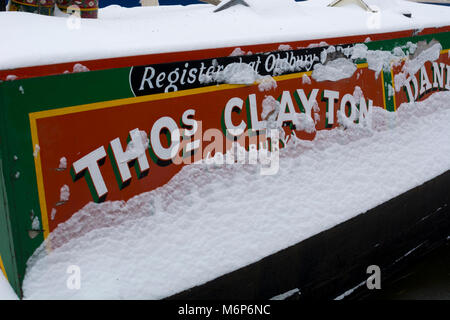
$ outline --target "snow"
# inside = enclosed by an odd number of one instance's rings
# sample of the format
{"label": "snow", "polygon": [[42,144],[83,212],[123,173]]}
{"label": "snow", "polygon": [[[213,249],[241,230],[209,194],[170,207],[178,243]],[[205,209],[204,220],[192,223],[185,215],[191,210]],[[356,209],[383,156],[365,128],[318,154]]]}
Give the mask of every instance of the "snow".
{"label": "snow", "polygon": [[[388,51],[376,50],[368,50],[366,44],[357,44],[353,50],[352,59],[366,59],[368,64],[368,68],[376,72],[376,79],[382,70],[389,71],[391,66],[391,62],[395,59],[395,55]],[[401,52],[403,56],[399,58],[405,57],[402,50]],[[396,60],[399,60],[398,56]]]}
{"label": "snow", "polygon": [[323,47],[330,45],[326,42],[324,41],[322,41],[318,43],[312,43],[307,46],[307,48]]}
{"label": "snow", "polygon": [[39,154],[40,150],[40,146],[36,144],[34,149],[33,156],[35,159]]}
{"label": "snow", "polygon": [[128,162],[129,159],[134,159],[139,157],[145,154],[145,146],[149,146],[149,140],[146,132],[141,130],[140,129],[138,133],[136,129],[136,131],[133,131],[133,135],[135,135],[135,140],[130,140],[127,145],[125,152],[124,159],[119,159],[119,163],[124,163]]}
{"label": "snow", "polygon": [[409,42],[404,47],[397,47],[392,50],[392,52],[379,50],[369,50],[365,44],[357,44],[352,48],[350,50],[352,59],[366,59],[368,64],[368,68],[376,72],[376,78],[378,78],[379,74],[382,70],[386,71],[390,71],[391,66],[399,63],[406,58],[407,54],[415,54],[412,59],[407,59],[403,69],[403,73],[396,75],[397,81],[395,82],[402,86],[405,80],[403,77],[405,76],[405,72],[411,75],[415,74],[427,61],[434,61],[439,58],[442,47],[440,43],[436,43],[430,42],[430,46],[422,51],[416,53],[417,45]]}
{"label": "snow", "polygon": [[269,90],[277,88],[277,83],[275,79],[274,79],[270,76],[264,76],[258,80],[259,84],[258,85],[258,90],[262,92],[263,91],[269,91]]}
{"label": "snow", "polygon": [[280,46],[279,44],[278,50],[281,51],[287,51],[292,50],[292,47],[290,45],[282,44]]}
{"label": "snow", "polygon": [[236,47],[230,55],[231,56],[241,56],[246,54],[245,51],[244,51],[240,48],[238,47],[237,49]]}
{"label": "snow", "polygon": [[[73,19],[62,16],[50,17],[20,12],[0,12],[0,29],[3,46],[0,55],[0,70],[12,69],[22,67],[125,56],[225,47],[241,47],[247,45],[267,43],[285,43],[293,41],[321,39],[350,35],[379,33],[450,25],[450,8],[442,6],[435,6],[402,1],[397,1],[394,6],[388,1],[367,0],[369,4],[377,5],[380,9],[375,24],[368,23],[374,15],[352,6],[336,8],[328,7],[330,0],[319,0],[300,2],[292,0],[248,0],[250,7],[239,5],[213,14],[215,7],[207,4],[184,6],[166,6],[123,8],[116,6],[110,6],[99,10],[99,19],[83,19],[75,26]],[[399,11],[399,7],[412,12],[412,18],[406,18]]]}
{"label": "snow", "polygon": [[297,118],[294,122],[295,125],[297,130],[302,131],[306,131],[307,133],[311,133],[315,131],[316,131],[315,124],[315,122],[310,115],[303,113],[297,114]]}
{"label": "snow", "polygon": [[432,62],[438,59],[440,55],[440,51],[442,50],[442,45],[439,43],[435,43],[431,42],[428,48],[426,48],[422,51],[417,51],[417,45],[412,44],[410,45],[415,53],[414,58],[406,60],[401,73],[396,74],[394,78],[395,89],[398,93],[408,80],[410,76],[413,76],[424,66],[425,62],[430,61]]}
{"label": "snow", "polygon": [[388,95],[389,97],[393,97],[395,93],[394,90],[394,89],[391,84],[388,84]]}
{"label": "snow", "polygon": [[18,298],[17,296],[5,278],[3,272],[2,273],[0,269],[0,301],[3,300],[18,300]]}
{"label": "snow", "polygon": [[54,220],[56,216],[57,212],[58,211],[54,208],[52,208],[51,213],[51,220]]}
{"label": "snow", "polygon": [[73,70],[74,73],[85,72],[91,71],[87,68],[87,67],[79,63],[78,63],[74,65]]}
{"label": "snow", "polygon": [[63,185],[60,190],[60,202],[67,202],[69,200],[70,196],[70,189],[68,185]]}
{"label": "snow", "polygon": [[[448,125],[450,118],[450,92],[436,92],[424,102],[402,104],[394,114],[374,106],[370,126],[355,124],[346,128],[318,131],[314,141],[303,141],[292,138],[285,149],[280,151],[279,171],[277,175],[261,176],[257,165],[187,165],[165,186],[137,196],[126,202],[122,201],[89,204],[56,229],[50,236],[52,251],[48,254],[43,243],[29,261],[23,287],[25,299],[95,299],[154,299],[163,298],[213,279],[247,265],[341,223],[441,174],[450,168],[450,131]],[[72,265],[79,266],[81,271],[81,288],[75,291],[67,288],[67,268]],[[265,113],[269,114],[272,103],[268,97]]]}
{"label": "snow", "polygon": [[309,75],[305,74],[302,76],[302,84],[311,84],[311,79],[307,76]]}
{"label": "snow", "polygon": [[325,64],[316,64],[312,73],[312,78],[319,82],[324,81],[337,81],[351,77],[357,69],[356,65],[349,59],[343,58],[338,58],[338,59],[330,61]]}
{"label": "snow", "polygon": [[273,297],[269,300],[284,300],[294,295],[295,294],[301,294],[300,290],[297,288],[290,290],[282,294]]}
{"label": "snow", "polygon": [[273,114],[275,119],[276,119],[276,114],[278,114],[280,110],[280,102],[275,99],[274,97],[269,95],[265,97],[262,103],[262,106],[261,119],[265,120],[269,117],[268,116]]}
{"label": "snow", "polygon": [[32,222],[32,230],[40,230],[40,222],[38,217],[36,216],[35,216]]}
{"label": "snow", "polygon": [[13,81],[17,79],[18,77],[15,75],[9,75],[6,77],[6,81]]}
{"label": "snow", "polygon": [[410,250],[402,256],[397,259],[396,259],[395,263],[396,263],[403,259],[409,255],[423,245],[426,242],[423,242],[421,243],[417,246]]}
{"label": "snow", "polygon": [[231,63],[226,66],[223,70],[217,71],[210,75],[204,73],[199,80],[206,83],[213,81],[220,83],[239,84],[244,84],[249,85],[255,83],[261,76],[254,70],[252,66],[246,63]]}
{"label": "snow", "polygon": [[421,67],[428,61],[434,61],[438,59],[440,55],[440,51],[443,49],[441,44],[439,43],[434,43],[433,45],[421,52],[413,59],[406,61],[404,68],[410,75],[413,75],[418,72]]}
{"label": "snow", "polygon": [[355,290],[361,287],[365,284],[366,284],[366,280],[364,280],[354,287],[348,290],[334,299],[335,300],[342,300],[344,299],[348,296],[352,294]]}
{"label": "snow", "polygon": [[362,97],[364,100],[364,94],[362,90],[359,86],[355,86],[353,94],[354,100],[359,102],[361,99]]}
{"label": "snow", "polygon": [[58,169],[62,171],[63,170],[67,169],[67,158],[65,157],[61,157],[60,160],[58,167]]}

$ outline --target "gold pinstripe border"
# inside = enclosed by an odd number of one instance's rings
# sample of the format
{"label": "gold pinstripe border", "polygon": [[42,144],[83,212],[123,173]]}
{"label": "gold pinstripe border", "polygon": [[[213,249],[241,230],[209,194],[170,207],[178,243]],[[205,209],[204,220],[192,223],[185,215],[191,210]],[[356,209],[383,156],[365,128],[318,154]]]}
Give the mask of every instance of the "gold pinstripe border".
{"label": "gold pinstripe border", "polygon": [[393,95],[393,99],[394,111],[397,111],[396,95],[395,88],[395,82],[393,69],[391,69],[391,75],[392,87],[394,91]]}
{"label": "gold pinstripe border", "polygon": [[385,90],[385,86],[384,73],[382,69],[380,73],[381,77],[382,94],[383,96],[383,105],[385,110],[387,110],[386,97]]}
{"label": "gold pinstripe border", "polygon": [[0,256],[0,268],[4,275],[6,279],[7,281],[8,279],[8,277],[5,269],[4,266],[1,255]]}

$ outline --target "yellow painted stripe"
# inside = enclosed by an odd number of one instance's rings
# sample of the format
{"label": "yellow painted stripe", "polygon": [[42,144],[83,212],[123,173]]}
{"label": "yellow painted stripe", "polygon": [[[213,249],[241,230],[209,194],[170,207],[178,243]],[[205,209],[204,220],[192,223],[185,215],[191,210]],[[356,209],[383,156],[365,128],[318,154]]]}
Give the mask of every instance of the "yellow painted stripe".
{"label": "yellow painted stripe", "polygon": [[444,50],[443,50],[439,53],[443,54],[448,53],[450,50],[450,49],[446,49]]}
{"label": "yellow painted stripe", "polygon": [[391,75],[392,83],[392,87],[394,92],[393,93],[393,97],[394,111],[397,111],[396,97],[395,82],[394,73],[392,68],[391,71]]}
{"label": "yellow painted stripe", "polygon": [[383,99],[384,109],[387,110],[386,101],[385,89],[384,82],[384,75],[383,71],[380,72],[381,76],[381,84],[383,96]]}
{"label": "yellow painted stripe", "polygon": [[[152,101],[162,100],[192,95],[233,89],[248,86],[246,85],[223,84],[205,87],[166,93],[161,93],[139,97],[126,98],[109,101],[88,104],[63,108],[42,111],[31,113],[29,115],[33,147],[39,145],[39,141],[36,122],[39,119],[76,113],[80,112],[97,110],[120,106],[127,104],[133,104]],[[41,208],[41,218],[44,231],[44,239],[47,239],[49,234],[48,211],[46,201],[40,154],[40,151],[35,158],[35,167],[40,206]],[[279,76],[274,77],[275,81],[281,81],[300,78],[305,75],[310,76],[312,71],[303,72]],[[368,68],[367,63],[357,65],[358,68]],[[47,242],[47,249],[50,250],[50,242]]]}
{"label": "yellow painted stripe", "polygon": [[161,100],[192,95],[236,88],[246,86],[244,85],[232,85],[226,84],[224,85],[212,86],[181,91],[162,93],[138,97],[127,98],[108,101],[88,104],[70,107],[62,108],[30,113],[30,119],[35,120],[43,118],[58,116],[76,113],[86,111],[90,111],[109,108],[127,104],[133,104],[145,102]]}
{"label": "yellow painted stripe", "polygon": [[5,269],[4,266],[1,256],[0,254],[0,267],[7,281],[8,279],[8,277]]}
{"label": "yellow painted stripe", "polygon": [[273,77],[273,79],[277,81],[281,81],[293,79],[300,78],[304,76],[304,75],[311,76],[312,72],[313,71],[308,71],[306,72],[296,73],[284,75],[278,76]]}
{"label": "yellow painted stripe", "polygon": [[368,68],[368,63],[360,63],[362,64],[357,64],[357,68],[361,69],[364,68]]}
{"label": "yellow painted stripe", "polygon": [[[48,216],[46,203],[45,199],[45,190],[43,184],[42,168],[41,165],[40,152],[37,152],[34,160],[35,162],[35,166],[37,181],[39,200],[41,211],[41,220],[44,232],[44,239],[48,237],[49,231]],[[39,141],[37,132],[36,121],[30,116],[30,125],[32,138],[33,148],[34,149],[39,145]]]}

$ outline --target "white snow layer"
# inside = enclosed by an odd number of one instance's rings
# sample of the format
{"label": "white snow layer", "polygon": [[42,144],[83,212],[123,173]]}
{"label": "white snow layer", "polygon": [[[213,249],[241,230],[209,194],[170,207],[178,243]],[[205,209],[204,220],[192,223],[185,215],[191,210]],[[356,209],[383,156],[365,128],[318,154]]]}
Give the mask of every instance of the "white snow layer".
{"label": "white snow layer", "polygon": [[356,65],[352,61],[348,59],[343,58],[339,58],[331,61],[325,64],[316,64],[312,73],[312,78],[319,82],[328,80],[329,81],[337,81],[351,77],[357,69]]}
{"label": "white snow layer", "polygon": [[18,298],[17,296],[9,284],[4,276],[3,272],[0,269],[0,300],[17,300]]}
{"label": "white snow layer", "polygon": [[220,83],[239,84],[243,84],[250,85],[257,81],[261,77],[249,64],[243,63],[231,63],[226,66],[223,70],[213,73],[212,76],[204,75],[199,80],[207,83],[212,81],[216,81]]}
{"label": "white snow layer", "polygon": [[[51,17],[19,12],[0,12],[0,35],[4,44],[0,53],[0,70],[31,66],[125,56],[224,47],[239,47],[245,45],[319,39],[352,35],[377,33],[445,26],[450,24],[450,8],[403,1],[366,0],[369,4],[376,5],[379,9],[378,13],[369,13],[356,6],[338,7],[327,7],[331,0],[319,0],[300,2],[292,0],[246,0],[251,7],[238,5],[214,14],[215,7],[211,5],[167,6],[124,8],[117,6],[110,6],[99,10],[99,19],[84,19],[77,21],[72,17]],[[88,71],[84,66],[76,64],[73,72]],[[402,9],[412,13],[412,18],[407,18],[401,14]],[[230,49],[230,55],[243,54],[242,50]],[[288,48],[284,44],[279,50]]]}
{"label": "white snow layer", "polygon": [[[355,125],[337,129],[319,131],[314,141],[302,141],[293,139],[281,153],[279,174],[261,177],[257,165],[238,165],[218,166],[192,165],[184,167],[168,184],[156,190],[136,196],[127,202],[119,201],[88,205],[59,227],[50,235],[52,251],[47,253],[44,243],[30,260],[23,286],[25,299],[154,299],[163,298],[213,279],[247,265],[341,223],[437,176],[450,169],[450,92],[437,92],[423,102],[402,104],[396,113],[390,113],[380,108],[373,108],[372,128]],[[71,265],[80,266],[80,290],[68,289],[66,283],[71,275],[66,272]]]}

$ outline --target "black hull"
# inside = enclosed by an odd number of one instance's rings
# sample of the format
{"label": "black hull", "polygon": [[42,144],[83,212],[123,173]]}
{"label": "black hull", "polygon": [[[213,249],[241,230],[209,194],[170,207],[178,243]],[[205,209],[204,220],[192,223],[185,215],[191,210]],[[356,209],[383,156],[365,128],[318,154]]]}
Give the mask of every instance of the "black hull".
{"label": "black hull", "polygon": [[[300,288],[301,294],[291,297],[297,299],[333,299],[366,280],[371,275],[366,273],[367,267],[371,265],[378,265],[381,269],[381,282],[388,281],[406,266],[446,242],[450,232],[450,210],[448,205],[450,201],[450,170],[443,174],[383,204],[332,228],[247,266],[203,284],[169,297],[170,300],[186,299],[190,300],[203,299],[267,299],[296,288]],[[362,297],[370,293],[366,286],[362,284],[349,298]]]}

